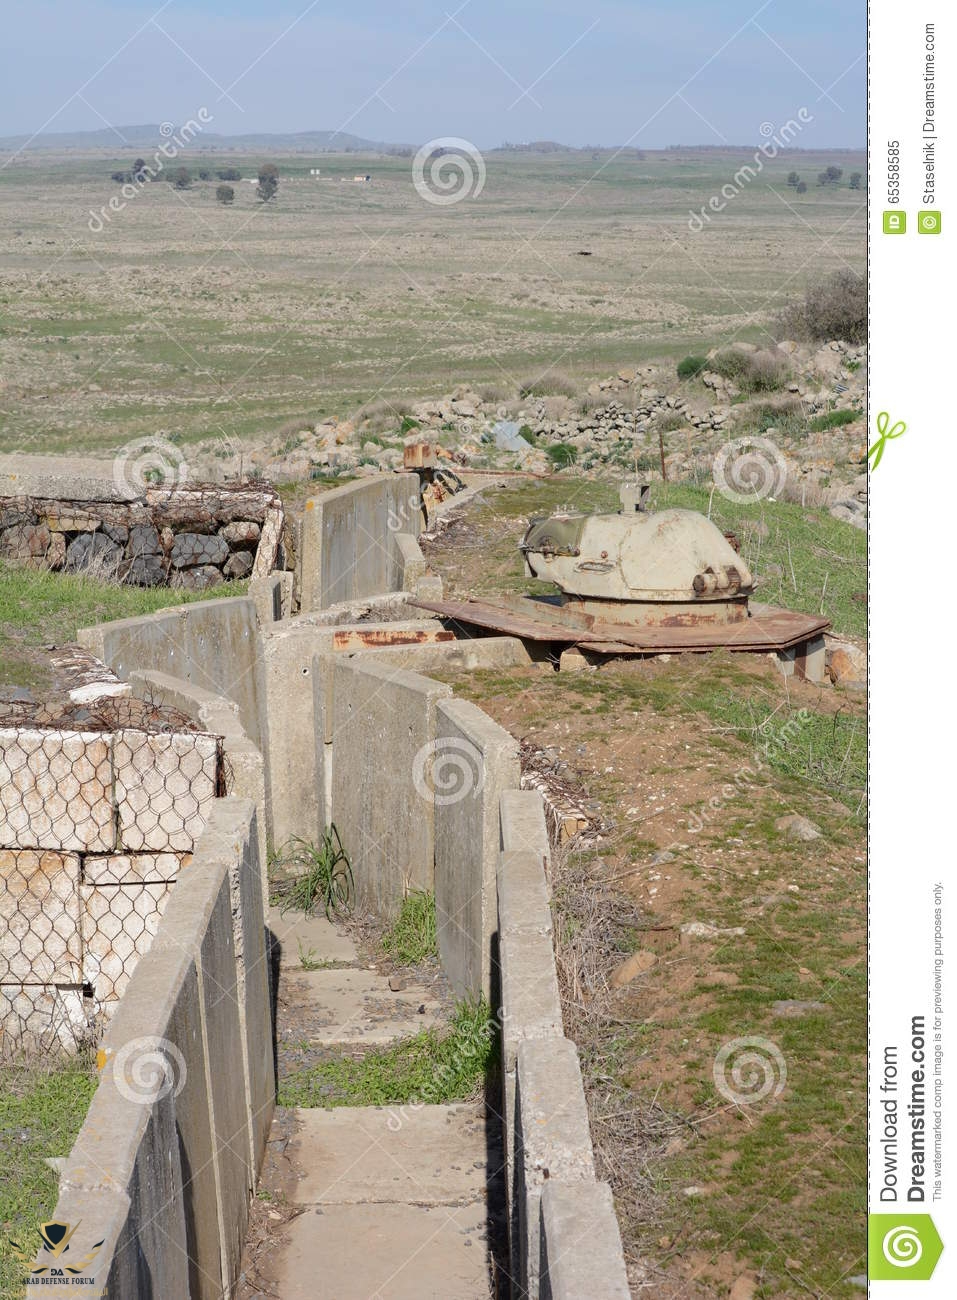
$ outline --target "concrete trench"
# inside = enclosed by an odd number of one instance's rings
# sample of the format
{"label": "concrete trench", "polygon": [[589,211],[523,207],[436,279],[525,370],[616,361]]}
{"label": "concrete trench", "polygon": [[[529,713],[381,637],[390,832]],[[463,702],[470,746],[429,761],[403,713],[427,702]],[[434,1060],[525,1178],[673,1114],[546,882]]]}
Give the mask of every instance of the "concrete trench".
{"label": "concrete trench", "polygon": [[[506,1212],[501,1119],[484,1101],[445,1105],[300,1107],[276,1113],[261,1181],[274,1190],[277,1166],[270,1157],[282,1151],[281,1191],[286,1219],[274,1240],[244,1258],[239,1293],[240,1300],[279,1296],[286,1300],[483,1300],[508,1295]],[[443,1021],[443,1007],[433,988],[413,983],[393,992],[388,977],[363,963],[352,939],[324,917],[272,911],[267,920],[279,950],[278,973],[279,1031],[323,1048],[354,1050],[386,1046]]]}

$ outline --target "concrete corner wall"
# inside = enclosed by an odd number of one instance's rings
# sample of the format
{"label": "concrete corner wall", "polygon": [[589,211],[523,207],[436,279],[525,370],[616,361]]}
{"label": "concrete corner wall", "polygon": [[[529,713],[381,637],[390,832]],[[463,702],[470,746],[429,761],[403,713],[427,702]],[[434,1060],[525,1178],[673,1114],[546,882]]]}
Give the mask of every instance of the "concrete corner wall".
{"label": "concrete corner wall", "polygon": [[244,731],[258,748],[263,749],[266,734],[262,660],[255,603],[250,599],[233,597],[191,603],[139,618],[119,620],[78,630],[77,641],[108,665],[120,679],[126,681],[133,670],[160,671],[236,702]]}
{"label": "concrete corner wall", "polygon": [[492,995],[493,936],[498,928],[496,880],[500,838],[499,803],[504,791],[519,784],[520,772],[518,742],[472,702],[456,699],[439,700],[436,710],[435,746],[427,779],[434,792],[435,844],[435,890],[437,934],[441,962],[454,990],[461,995]]}
{"label": "concrete corner wall", "polygon": [[436,745],[436,704],[451,696],[451,689],[420,675],[360,657],[332,659],[331,733],[332,737],[331,819],[336,825],[352,865],[359,904],[387,917],[394,917],[408,891],[434,889],[434,807],[424,775]]}
{"label": "concrete corner wall", "polygon": [[[78,1255],[103,1240],[85,1280],[110,1300],[164,1295],[219,1300],[236,1285],[248,1209],[273,1107],[272,1033],[254,805],[248,800],[219,800],[188,869],[177,882],[151,950],[141,959],[105,1036],[98,1057],[100,1079],[92,1104],[61,1176],[57,1216],[67,1222],[81,1221],[86,1235],[76,1241]],[[27,1290],[30,1297],[47,1294],[37,1282]]]}
{"label": "concrete corner wall", "polygon": [[586,1296],[593,1300],[631,1300],[619,1228],[610,1187],[605,1183],[581,1182],[566,1184],[548,1179],[541,1193],[539,1300],[578,1300]]}
{"label": "concrete corner wall", "polygon": [[395,538],[399,532],[416,537],[421,529],[419,476],[411,473],[399,473],[368,479],[333,490],[306,502],[301,531],[300,578],[301,611],[305,613],[348,600],[403,589],[403,559]]}

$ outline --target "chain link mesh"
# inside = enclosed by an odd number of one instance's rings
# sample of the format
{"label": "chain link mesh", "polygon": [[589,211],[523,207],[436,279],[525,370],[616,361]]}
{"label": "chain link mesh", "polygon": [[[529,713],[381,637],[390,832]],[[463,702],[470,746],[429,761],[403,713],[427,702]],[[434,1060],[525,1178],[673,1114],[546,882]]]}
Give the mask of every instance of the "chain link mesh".
{"label": "chain link mesh", "polygon": [[175,725],[158,730],[127,726],[111,730],[76,730],[23,727],[0,728],[0,1058],[68,1050],[97,1036],[125,989],[137,962],[150,946],[178,874],[188,864],[215,797],[225,792],[226,773],[220,737]]}

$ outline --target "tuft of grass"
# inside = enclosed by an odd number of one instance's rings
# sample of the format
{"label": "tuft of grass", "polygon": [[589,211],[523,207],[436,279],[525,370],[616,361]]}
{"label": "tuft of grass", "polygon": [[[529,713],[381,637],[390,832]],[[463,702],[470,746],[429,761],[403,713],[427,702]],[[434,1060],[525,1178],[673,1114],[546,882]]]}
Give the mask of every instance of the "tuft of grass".
{"label": "tuft of grass", "polygon": [[279,1104],[284,1106],[325,1107],[382,1105],[437,1104],[468,1100],[477,1096],[498,1058],[498,1032],[486,1000],[459,1002],[446,1033],[431,1028],[388,1047],[367,1052],[360,1057],[337,1057],[289,1074],[280,1085]]}
{"label": "tuft of grass", "polygon": [[336,825],[330,824],[318,845],[297,836],[290,839],[275,855],[274,861],[293,871],[292,875],[275,883],[273,893],[283,913],[294,909],[310,916],[321,901],[327,918],[337,915],[346,915],[350,912],[354,896],[354,880],[349,859],[343,848]]}
{"label": "tuft of grass", "polygon": [[411,891],[403,901],[398,919],[382,938],[383,949],[396,960],[407,965],[415,965],[438,955],[436,927],[436,907],[434,894],[426,891]]}
{"label": "tuft of grass", "polygon": [[36,1227],[50,1217],[58,1198],[58,1179],[44,1162],[46,1158],[68,1156],[98,1084],[93,1062],[85,1055],[67,1058],[53,1065],[14,1067],[5,1063],[0,1081],[0,1167],[3,1171],[0,1192],[0,1299],[13,1300],[23,1295],[24,1266],[16,1257],[9,1242],[12,1237],[29,1255],[39,1243]]}
{"label": "tuft of grass", "polygon": [[567,468],[577,461],[577,450],[574,445],[562,442],[558,442],[546,448],[546,454],[557,469]]}
{"label": "tuft of grass", "polygon": [[822,414],[811,420],[808,427],[812,431],[824,431],[828,429],[843,426],[861,418],[862,412],[849,408],[842,408]]}

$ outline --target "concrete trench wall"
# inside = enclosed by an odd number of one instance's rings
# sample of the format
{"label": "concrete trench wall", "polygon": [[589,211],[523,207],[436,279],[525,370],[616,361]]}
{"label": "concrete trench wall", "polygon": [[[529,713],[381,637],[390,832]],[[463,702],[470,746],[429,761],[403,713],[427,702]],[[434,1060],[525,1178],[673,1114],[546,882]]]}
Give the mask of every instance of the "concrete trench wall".
{"label": "concrete trench wall", "polygon": [[[56,1219],[81,1226],[72,1245],[74,1257],[85,1255],[101,1240],[88,1273],[107,1300],[168,1296],[222,1300],[237,1280],[248,1212],[274,1107],[271,1013],[255,807],[250,800],[227,798],[216,804],[187,872],[177,884],[152,947],[138,966],[98,1053],[99,1081],[89,1112],[61,1175]],[[38,1281],[28,1286],[27,1297],[46,1296],[48,1288]]]}

